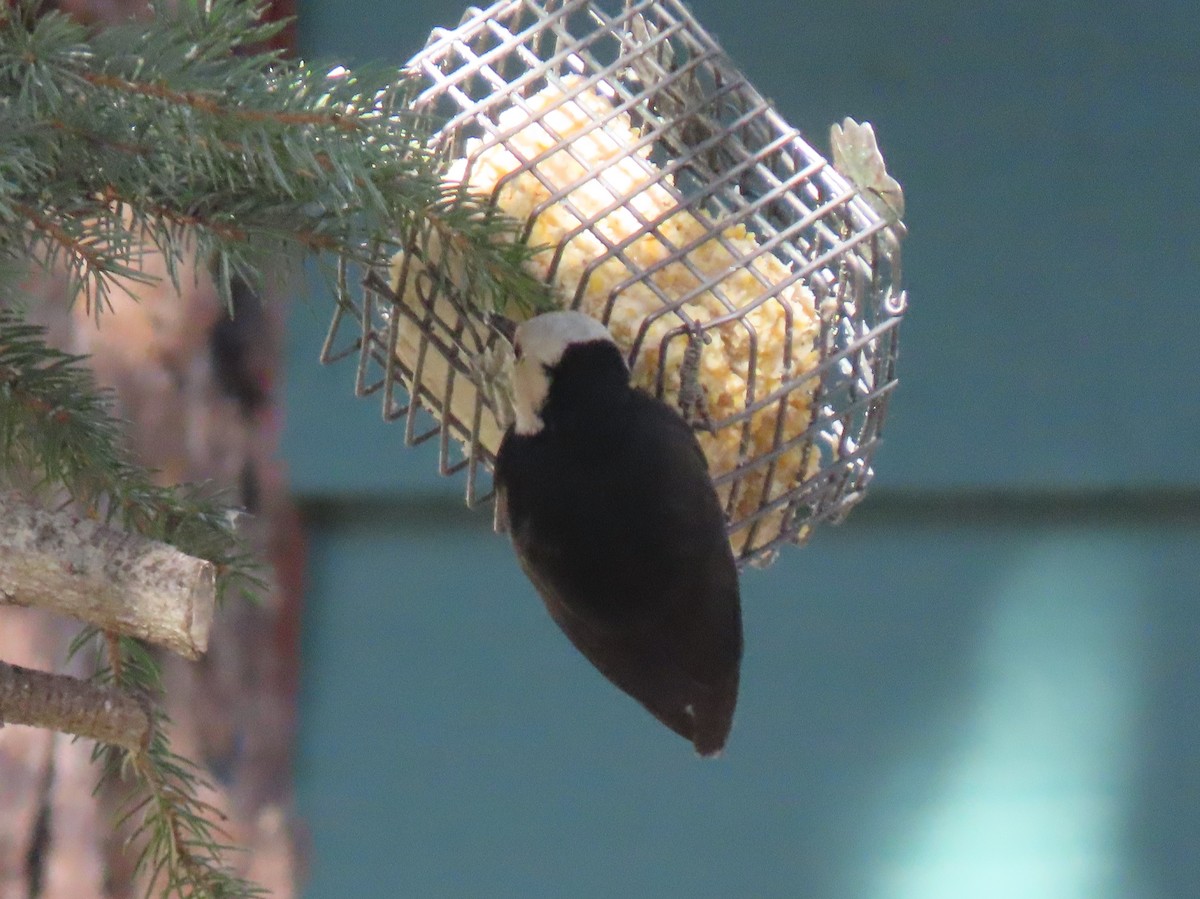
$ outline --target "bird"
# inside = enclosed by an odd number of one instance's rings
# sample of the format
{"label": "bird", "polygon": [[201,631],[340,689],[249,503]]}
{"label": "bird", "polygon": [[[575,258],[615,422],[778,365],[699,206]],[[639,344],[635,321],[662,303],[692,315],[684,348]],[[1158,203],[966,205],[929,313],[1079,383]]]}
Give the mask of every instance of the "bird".
{"label": "bird", "polygon": [[706,757],[719,755],[727,742],[737,702],[743,639],[738,571],[725,530],[723,513],[703,452],[691,427],[673,407],[631,384],[627,361],[604,324],[578,311],[554,311],[499,329],[513,344],[512,399],[515,419],[503,436],[494,465],[497,528],[508,532],[520,565],[560,629],[598,671]]}

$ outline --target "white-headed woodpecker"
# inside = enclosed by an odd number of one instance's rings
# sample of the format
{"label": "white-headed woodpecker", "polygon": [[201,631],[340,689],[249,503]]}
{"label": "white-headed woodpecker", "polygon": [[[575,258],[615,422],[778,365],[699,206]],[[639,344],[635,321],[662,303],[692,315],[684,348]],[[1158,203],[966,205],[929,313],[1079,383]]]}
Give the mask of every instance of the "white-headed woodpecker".
{"label": "white-headed woodpecker", "polygon": [[689,425],[669,406],[630,384],[629,369],[607,329],[597,320],[578,312],[549,312],[518,325],[512,338],[516,359],[513,381],[515,422],[502,441],[496,460],[497,522],[509,531],[519,562],[560,628],[605,677],[645,706],[660,721],[691,742],[702,757],[717,754],[726,743],[736,705],[742,649],[742,627],[737,569],[724,529],[724,520],[703,453]]}

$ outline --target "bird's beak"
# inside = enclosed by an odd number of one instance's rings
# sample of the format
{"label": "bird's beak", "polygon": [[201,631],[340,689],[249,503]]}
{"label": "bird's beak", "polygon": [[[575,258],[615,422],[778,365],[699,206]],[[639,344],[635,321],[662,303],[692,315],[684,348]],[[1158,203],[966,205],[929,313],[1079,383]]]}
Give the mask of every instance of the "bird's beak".
{"label": "bird's beak", "polygon": [[514,343],[517,323],[513,320],[497,313],[489,313],[487,316],[487,321],[491,328],[504,337],[510,343]]}

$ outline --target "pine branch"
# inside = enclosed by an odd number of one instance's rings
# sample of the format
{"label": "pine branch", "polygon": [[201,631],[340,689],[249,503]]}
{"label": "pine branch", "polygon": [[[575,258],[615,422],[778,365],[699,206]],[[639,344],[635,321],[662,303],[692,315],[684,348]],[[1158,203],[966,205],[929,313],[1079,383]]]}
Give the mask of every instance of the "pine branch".
{"label": "pine branch", "polygon": [[[131,827],[127,840],[137,853],[135,867],[147,876],[147,895],[193,899],[200,897],[249,899],[265,894],[261,888],[233,874],[222,862],[222,856],[233,849],[219,823],[224,820],[223,812],[198,798],[198,791],[212,787],[199,776],[193,763],[170,750],[168,718],[158,705],[149,705],[150,726],[142,743],[135,746],[97,744],[92,760],[103,763],[102,780],[131,784],[118,812],[116,827]],[[160,679],[157,663],[135,639],[102,640],[102,632],[89,627],[73,643],[71,653],[102,643],[107,654],[94,679],[100,689],[114,689],[123,695],[141,695],[157,689]]]}
{"label": "pine branch", "polygon": [[[25,256],[62,265],[101,307],[116,277],[137,277],[140,248],[147,243],[164,253],[172,278],[176,263],[190,253],[215,258],[222,275],[239,274],[254,285],[263,256],[286,251],[327,254],[369,263],[386,259],[402,246],[420,250],[433,232],[442,247],[461,247],[462,264],[486,303],[497,306],[509,299],[530,309],[550,306],[546,289],[521,266],[532,252],[518,241],[516,225],[481,199],[443,188],[440,163],[427,150],[430,122],[408,111],[406,78],[399,73],[326,72],[267,53],[234,53],[264,39],[258,7],[243,0],[213,0],[160,10],[152,23],[110,29],[94,35],[55,12],[35,17],[0,14],[0,135],[0,216],[0,255]],[[21,9],[35,9],[33,0],[21,0]]]}
{"label": "pine branch", "polygon": [[0,310],[0,472],[14,483],[33,482],[40,490],[61,489],[82,509],[102,521],[118,523],[125,530],[172,545],[185,553],[214,563],[218,598],[234,587],[248,590],[260,586],[250,557],[236,534],[234,517],[209,490],[199,486],[161,487],[153,484],[147,472],[128,460],[119,425],[110,416],[106,394],[97,391],[82,357],[69,355],[47,345],[43,329],[25,323],[15,310]]}
{"label": "pine branch", "polygon": [[[126,459],[118,424],[109,417],[104,395],[98,393],[81,359],[48,347],[43,330],[24,323],[15,311],[0,310],[0,469],[11,481],[33,482],[44,490],[63,490],[79,506],[103,521],[115,521],[132,532],[166,542],[214,564],[219,595],[237,584],[247,591],[260,586],[249,556],[241,545],[228,510],[195,488],[168,489],[154,486],[146,473]],[[167,896],[259,896],[262,891],[227,872],[220,861],[227,848],[211,821],[218,814],[196,798],[201,783],[190,763],[171,752],[165,714],[154,704],[145,704],[148,726],[137,735],[137,721],[122,712],[134,697],[157,695],[161,682],[157,663],[137,641],[89,626],[72,645],[72,654],[90,645],[106,660],[92,684],[31,672],[19,672],[6,698],[0,695],[0,715],[98,739],[97,754],[106,757],[104,778],[118,778],[123,771],[133,778],[123,814],[138,817],[134,838],[143,840],[136,863]],[[106,720],[89,713],[83,703],[88,699],[123,697]]]}
{"label": "pine branch", "polygon": [[[277,26],[262,25],[259,6],[239,0],[186,0],[161,6],[153,20],[92,33],[34,0],[0,3],[0,272],[29,263],[63,268],[99,314],[114,286],[147,278],[140,265],[147,248],[161,253],[176,287],[182,259],[211,260],[222,291],[238,277],[256,288],[264,260],[287,252],[385,266],[398,248],[422,255],[435,246],[486,307],[551,308],[548,292],[523,266],[535,249],[520,243],[518,226],[483,199],[444,187],[442,163],[427,150],[432,123],[409,111],[410,86],[398,72],[328,71],[248,49],[267,40]],[[219,596],[236,583],[252,590],[257,583],[228,513],[200,488],[160,488],[124,455],[120,432],[78,358],[48,348],[42,333],[11,312],[0,312],[0,474],[48,493],[63,490],[84,513],[214,563]],[[164,713],[151,705],[151,736],[143,747],[98,748],[107,776],[131,784],[124,812],[151,888],[180,896],[249,896],[259,891],[225,871],[218,813],[196,798],[202,784],[190,763],[171,752]],[[155,661],[136,641],[89,628],[74,645],[107,654],[97,682],[133,696],[155,696],[161,683]]]}

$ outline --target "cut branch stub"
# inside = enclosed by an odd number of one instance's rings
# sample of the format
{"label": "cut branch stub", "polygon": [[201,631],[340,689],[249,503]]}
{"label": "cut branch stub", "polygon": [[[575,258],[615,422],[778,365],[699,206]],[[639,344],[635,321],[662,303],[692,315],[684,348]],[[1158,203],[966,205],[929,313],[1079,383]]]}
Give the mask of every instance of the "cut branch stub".
{"label": "cut branch stub", "polygon": [[52,513],[35,507],[12,495],[0,495],[0,603],[44,608],[79,619],[107,631],[133,636],[169,649],[195,661],[206,651],[215,605],[215,568],[211,562],[186,555],[170,545],[125,532],[66,512]]}
{"label": "cut branch stub", "polygon": [[144,751],[150,740],[153,721],[149,703],[126,691],[87,682],[69,676],[42,672],[0,662],[0,723],[24,724],[72,734],[135,751]]}

